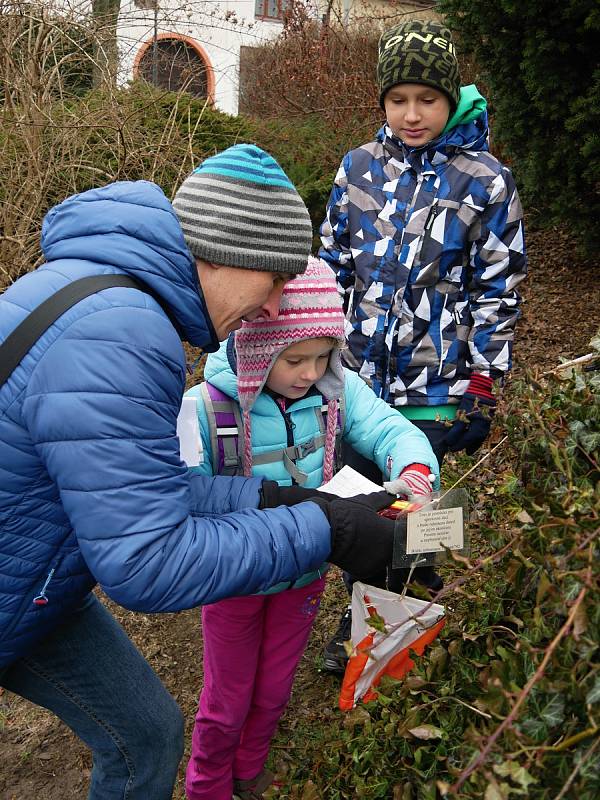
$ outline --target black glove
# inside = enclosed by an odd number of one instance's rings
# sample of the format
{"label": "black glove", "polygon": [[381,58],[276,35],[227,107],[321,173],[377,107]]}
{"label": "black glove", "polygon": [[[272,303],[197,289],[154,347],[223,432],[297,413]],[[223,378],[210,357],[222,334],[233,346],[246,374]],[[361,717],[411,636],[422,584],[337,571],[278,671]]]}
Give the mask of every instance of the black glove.
{"label": "black glove", "polygon": [[288,506],[292,506],[302,502],[312,500],[316,495],[327,501],[336,500],[336,496],[325,492],[321,492],[314,488],[310,489],[299,486],[281,486],[275,481],[263,480],[260,495],[261,498],[259,506],[260,509],[273,508],[284,505]]}
{"label": "black glove", "polygon": [[[259,509],[272,508],[284,505],[291,506],[307,501],[312,501],[316,499],[330,503],[340,499],[337,495],[298,486],[281,486],[275,481],[264,480],[260,491],[261,499]],[[358,495],[350,499],[373,511],[379,511],[394,503],[395,497],[384,491],[366,495]],[[322,506],[321,502],[317,503]]]}
{"label": "black glove", "polygon": [[471,393],[465,393],[458,407],[457,415],[444,441],[450,451],[458,451],[464,449],[468,455],[472,455],[486,439],[490,431],[492,418],[496,408],[495,400],[490,400]]}
{"label": "black glove", "polygon": [[[311,499],[326,513],[331,529],[331,552],[327,560],[360,579],[364,579],[385,569],[392,560],[395,522],[377,515],[376,511],[389,505],[392,499],[389,494],[383,492],[369,495],[362,495],[352,498],[337,498],[331,502],[315,497]],[[386,496],[385,505],[382,505]]]}

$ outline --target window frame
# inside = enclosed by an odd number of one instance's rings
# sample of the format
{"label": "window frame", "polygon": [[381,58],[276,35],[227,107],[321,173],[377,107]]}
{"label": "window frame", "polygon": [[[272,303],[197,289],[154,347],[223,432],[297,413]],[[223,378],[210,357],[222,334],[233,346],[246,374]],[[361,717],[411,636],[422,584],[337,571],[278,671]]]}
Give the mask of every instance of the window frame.
{"label": "window frame", "polygon": [[[211,59],[206,51],[198,41],[190,36],[173,32],[166,32],[158,34],[156,38],[158,42],[165,40],[178,40],[188,45],[193,49],[203,62],[206,70],[207,90],[207,101],[210,106],[213,106],[215,102],[215,90],[216,82],[214,70]],[[140,68],[140,64],[144,56],[148,50],[153,48],[154,40],[153,36],[142,43],[138,49],[134,61],[132,71],[134,79],[143,79]]]}
{"label": "window frame", "polygon": [[273,0],[255,0],[255,12],[254,10],[255,19],[273,22],[278,22],[282,23],[286,12],[289,8],[290,0],[277,0],[278,16],[270,16],[268,13],[270,4]]}

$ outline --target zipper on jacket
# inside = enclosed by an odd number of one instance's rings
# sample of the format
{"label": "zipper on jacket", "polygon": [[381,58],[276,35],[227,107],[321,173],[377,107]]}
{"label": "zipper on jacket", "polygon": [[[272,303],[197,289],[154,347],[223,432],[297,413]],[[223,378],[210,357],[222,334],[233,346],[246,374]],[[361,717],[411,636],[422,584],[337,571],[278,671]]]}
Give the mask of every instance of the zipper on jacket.
{"label": "zipper on jacket", "polygon": [[44,606],[48,604],[49,600],[46,594],[46,591],[55,571],[55,568],[52,568],[48,574],[40,592],[33,600],[33,604],[37,606]]}
{"label": "zipper on jacket", "polygon": [[[0,643],[6,642],[20,623],[26,613],[30,603],[32,603],[41,607],[48,605],[49,599],[46,594],[47,589],[50,582],[57,569],[62,561],[62,555],[50,561],[55,565],[50,569],[42,588],[39,594],[32,600],[29,589],[24,593],[19,607],[12,616],[12,618],[9,623],[4,629],[0,630]],[[39,598],[41,602],[36,602]]]}
{"label": "zipper on jacket", "polygon": [[391,312],[391,308],[386,314],[385,328],[383,339],[383,344],[385,361],[382,376],[380,398],[388,402],[391,395],[391,383],[392,381],[391,368],[394,344],[395,332],[399,319],[395,314],[390,325],[389,319]]}
{"label": "zipper on jacket", "polygon": [[[288,447],[293,447],[295,444],[293,432],[296,426],[292,421],[288,411],[284,408],[278,400],[273,397],[276,406],[282,416],[286,430],[287,444]],[[297,481],[291,475],[292,485],[298,485]]]}
{"label": "zipper on jacket", "polygon": [[404,233],[409,216],[413,209],[423,181],[422,176],[419,172],[416,179],[416,184],[414,192],[410,202],[406,207],[406,211],[404,217],[404,224],[403,235]]}
{"label": "zipper on jacket", "polygon": [[296,426],[292,421],[289,412],[285,410],[278,406],[280,410],[285,423],[287,439],[287,446],[292,448],[295,444],[293,432]]}
{"label": "zipper on jacket", "polygon": [[429,233],[432,227],[439,212],[439,208],[437,200],[434,200],[431,207],[427,218],[424,227],[424,232]]}
{"label": "zipper on jacket", "polygon": [[431,238],[431,231],[437,216],[439,214],[440,210],[437,199],[433,201],[424,226],[423,233],[423,239],[421,244],[420,253],[422,255],[426,245]]}

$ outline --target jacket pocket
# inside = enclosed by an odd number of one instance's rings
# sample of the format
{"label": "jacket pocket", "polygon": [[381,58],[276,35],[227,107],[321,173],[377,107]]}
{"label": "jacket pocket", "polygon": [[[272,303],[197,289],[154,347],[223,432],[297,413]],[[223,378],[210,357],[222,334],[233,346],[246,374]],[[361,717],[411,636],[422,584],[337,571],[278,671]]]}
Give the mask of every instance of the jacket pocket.
{"label": "jacket pocket", "polygon": [[440,261],[442,254],[450,255],[449,259],[445,258],[444,272],[449,271],[453,266],[462,264],[463,258],[463,253],[467,240],[467,230],[465,225],[462,221],[461,202],[443,199],[436,199],[432,204],[424,225],[415,257],[411,282],[416,288],[431,287],[444,277],[440,272]]}
{"label": "jacket pocket", "polygon": [[31,586],[23,595],[20,601],[19,606],[13,614],[12,618],[8,624],[2,631],[0,637],[0,642],[6,642],[20,623],[32,605],[42,608],[48,605],[49,599],[47,593],[52,580],[58,568],[62,562],[63,557],[61,553],[54,561],[48,564],[42,573]]}

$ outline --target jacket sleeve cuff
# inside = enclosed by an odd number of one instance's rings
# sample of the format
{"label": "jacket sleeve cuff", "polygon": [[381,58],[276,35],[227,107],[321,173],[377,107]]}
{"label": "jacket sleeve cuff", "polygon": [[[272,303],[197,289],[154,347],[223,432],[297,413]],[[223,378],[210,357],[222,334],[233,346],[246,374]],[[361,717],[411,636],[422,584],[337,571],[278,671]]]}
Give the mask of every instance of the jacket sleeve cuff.
{"label": "jacket sleeve cuff", "polygon": [[479,373],[475,373],[471,378],[471,379],[465,392],[491,401],[496,401],[492,392],[493,382],[491,378]]}

